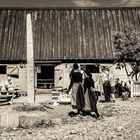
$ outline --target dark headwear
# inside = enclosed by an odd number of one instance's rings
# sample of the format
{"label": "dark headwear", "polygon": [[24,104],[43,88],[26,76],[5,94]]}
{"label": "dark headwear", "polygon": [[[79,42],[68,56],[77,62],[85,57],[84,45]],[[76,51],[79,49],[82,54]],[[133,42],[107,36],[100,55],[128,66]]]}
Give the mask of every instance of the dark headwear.
{"label": "dark headwear", "polygon": [[79,67],[77,63],[74,63],[73,65],[73,69],[78,69],[78,67]]}

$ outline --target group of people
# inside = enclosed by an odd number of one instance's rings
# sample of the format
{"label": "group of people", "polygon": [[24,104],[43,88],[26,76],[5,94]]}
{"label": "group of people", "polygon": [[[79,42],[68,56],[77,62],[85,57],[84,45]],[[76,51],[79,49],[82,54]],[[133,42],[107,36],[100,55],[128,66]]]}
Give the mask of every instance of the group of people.
{"label": "group of people", "polygon": [[1,81],[0,85],[0,89],[1,91],[10,90],[14,90],[15,85],[13,81],[9,75],[8,75],[6,80],[5,81]]}
{"label": "group of people", "polygon": [[[86,69],[86,67],[81,67],[81,69],[79,69],[79,67],[77,63],[75,63],[74,65],[73,63],[73,68],[70,73],[70,84],[67,91],[68,94],[71,89],[71,104],[73,109],[77,109],[77,114],[90,114],[90,116],[93,112],[95,113],[97,118],[100,117],[97,107],[98,96],[98,92],[95,88],[95,83],[93,79],[92,80],[92,76],[91,72]],[[122,96],[125,91],[130,92],[129,88],[121,83],[120,84],[119,78],[117,78],[115,79],[109,69],[110,68],[104,67],[102,67],[102,71],[100,75],[101,81],[102,81],[104,98],[105,98],[104,102],[111,102],[115,103],[115,97],[118,96]]]}
{"label": "group of people", "polygon": [[122,97],[123,100],[126,99],[131,96],[130,85],[130,81],[127,82],[125,81],[126,82],[122,81],[119,80],[121,79],[117,78],[115,86],[115,90],[116,88],[115,93],[116,97]]}
{"label": "group of people", "polygon": [[103,90],[105,98],[105,102],[111,102],[109,101],[115,102],[115,97],[122,97],[123,99],[123,95],[124,97],[127,93],[128,97],[130,97],[130,89],[129,82],[124,81],[120,81],[120,79],[118,78],[114,78],[112,73],[110,72],[109,68],[105,67],[103,67],[102,70],[101,77],[103,84]]}
{"label": "group of people", "polygon": [[77,63],[75,63],[74,65],[73,63],[73,68],[70,74],[70,83],[69,87],[67,91],[68,94],[71,89],[72,89],[71,96],[71,104],[73,109],[77,109],[77,113],[75,114],[88,115],[86,114],[95,116],[93,115],[93,111],[94,112],[96,116],[97,119],[98,117],[99,119],[100,115],[98,111],[97,106],[98,95],[96,93],[95,89],[94,80],[92,79],[92,75],[89,70],[88,72],[86,69],[83,69],[83,72],[80,71]]}

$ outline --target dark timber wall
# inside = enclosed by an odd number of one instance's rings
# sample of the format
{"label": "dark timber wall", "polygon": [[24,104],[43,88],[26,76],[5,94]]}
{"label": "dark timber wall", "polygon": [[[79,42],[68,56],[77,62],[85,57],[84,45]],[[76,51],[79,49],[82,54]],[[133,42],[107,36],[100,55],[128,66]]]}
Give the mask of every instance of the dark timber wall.
{"label": "dark timber wall", "polygon": [[35,56],[35,60],[77,60],[81,59],[90,60],[90,59],[97,60],[110,60],[114,58],[115,51],[113,45],[113,34],[117,31],[124,31],[125,27],[129,26],[133,31],[138,32],[138,36],[140,36],[140,8],[130,8],[98,9],[94,9],[90,8],[90,9],[40,9],[25,10],[23,9],[17,10],[12,9],[10,10],[0,10],[0,60],[26,60],[26,15],[28,12],[32,12],[33,33]]}

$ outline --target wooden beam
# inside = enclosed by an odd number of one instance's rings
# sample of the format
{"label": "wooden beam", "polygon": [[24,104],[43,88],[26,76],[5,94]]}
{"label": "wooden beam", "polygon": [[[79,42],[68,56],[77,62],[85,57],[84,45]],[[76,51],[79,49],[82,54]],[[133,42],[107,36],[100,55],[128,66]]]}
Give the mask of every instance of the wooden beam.
{"label": "wooden beam", "polygon": [[28,99],[28,103],[32,103],[35,102],[35,84],[34,80],[35,82],[34,73],[34,55],[33,40],[32,25],[31,14],[29,14],[31,13],[27,14],[27,25],[26,23],[27,27],[27,89]]}

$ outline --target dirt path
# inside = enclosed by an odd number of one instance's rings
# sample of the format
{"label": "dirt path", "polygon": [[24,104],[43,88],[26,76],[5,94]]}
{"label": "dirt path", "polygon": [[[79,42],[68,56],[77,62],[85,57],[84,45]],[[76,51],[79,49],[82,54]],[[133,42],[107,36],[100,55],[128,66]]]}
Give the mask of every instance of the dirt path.
{"label": "dirt path", "polygon": [[18,129],[14,131],[9,129],[7,130],[1,130],[0,133],[0,139],[5,140],[13,139],[14,140],[127,140],[139,140],[140,138],[140,100],[135,100],[122,101],[118,98],[115,104],[109,103],[99,103],[98,105],[100,112],[103,116],[104,117],[100,120],[96,120],[95,118],[91,118],[90,116],[79,116],[72,118],[68,117],[67,114],[71,109],[70,105],[66,106],[59,106],[53,110],[49,110],[49,114],[50,118],[58,118],[57,121],[57,125],[53,125],[42,127],[26,129]]}

